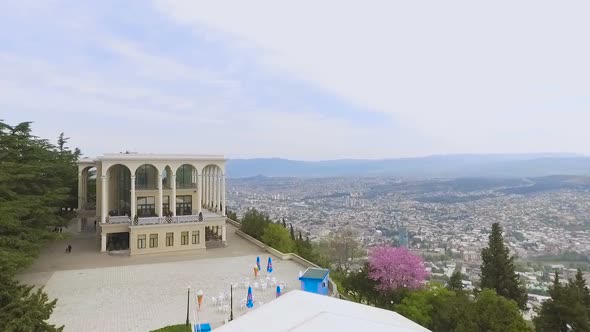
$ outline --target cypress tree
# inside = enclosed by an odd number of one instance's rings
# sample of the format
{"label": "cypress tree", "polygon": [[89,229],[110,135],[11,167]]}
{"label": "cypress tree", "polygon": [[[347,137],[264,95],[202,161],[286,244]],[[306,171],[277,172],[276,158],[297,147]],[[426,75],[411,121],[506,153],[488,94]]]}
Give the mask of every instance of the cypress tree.
{"label": "cypress tree", "polygon": [[285,229],[287,228],[286,222],[284,216],[282,219],[282,224]]}
{"label": "cypress tree", "polygon": [[482,249],[481,255],[482,259],[481,274],[481,285],[482,289],[487,288],[495,290],[497,294],[516,302],[521,310],[526,310],[527,295],[525,290],[520,283],[518,276],[515,272],[514,265],[514,256],[510,256],[509,249],[505,246],[502,234],[502,229],[499,223],[493,223],[492,230],[489,239],[488,247]]}
{"label": "cypress tree", "polygon": [[290,224],[290,235],[292,240],[295,240],[294,229],[292,224]]}

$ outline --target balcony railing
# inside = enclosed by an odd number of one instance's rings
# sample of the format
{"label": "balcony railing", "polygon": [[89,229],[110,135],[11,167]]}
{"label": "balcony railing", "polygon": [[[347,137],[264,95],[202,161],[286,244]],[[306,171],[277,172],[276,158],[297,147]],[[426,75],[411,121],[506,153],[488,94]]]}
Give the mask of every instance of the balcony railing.
{"label": "balcony railing", "polygon": [[111,224],[119,224],[142,225],[172,224],[199,222],[205,221],[213,217],[221,217],[221,215],[216,213],[204,212],[201,220],[199,220],[199,215],[182,215],[178,216],[158,217],[137,217],[137,223],[133,222],[130,217],[126,216],[111,216],[107,217],[106,223]]}
{"label": "balcony railing", "polygon": [[107,218],[106,222],[110,224],[117,224],[130,223],[131,221],[131,219],[127,216],[107,216]]}
{"label": "balcony railing", "polygon": [[203,217],[203,220],[199,220],[199,215],[183,215],[181,216],[157,217],[142,217],[138,218],[138,225],[142,225],[165,224],[173,224],[184,223],[204,221],[205,217]]}

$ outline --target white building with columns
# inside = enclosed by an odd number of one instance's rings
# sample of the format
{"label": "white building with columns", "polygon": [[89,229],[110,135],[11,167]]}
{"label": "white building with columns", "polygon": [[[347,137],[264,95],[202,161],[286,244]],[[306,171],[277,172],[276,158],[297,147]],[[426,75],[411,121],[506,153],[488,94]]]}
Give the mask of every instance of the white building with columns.
{"label": "white building with columns", "polygon": [[[221,155],[180,155],[120,153],[102,155],[94,159],[82,159],[78,162],[79,176],[79,192],[78,213],[79,229],[95,230],[100,240],[100,248],[102,252],[114,250],[129,250],[130,255],[183,250],[202,250],[209,246],[226,245],[225,164],[226,160]],[[89,202],[88,186],[94,180],[96,184],[95,205]]]}

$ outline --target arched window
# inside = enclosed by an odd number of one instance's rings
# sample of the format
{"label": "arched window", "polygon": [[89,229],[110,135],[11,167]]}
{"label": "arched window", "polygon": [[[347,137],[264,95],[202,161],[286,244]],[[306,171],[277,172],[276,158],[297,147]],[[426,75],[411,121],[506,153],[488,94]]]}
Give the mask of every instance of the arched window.
{"label": "arched window", "polygon": [[192,180],[193,172],[194,168],[190,165],[184,164],[177,169],[176,176],[177,188],[183,189],[184,188],[191,188],[192,186]]}
{"label": "arched window", "polygon": [[144,165],[139,166],[136,172],[136,185],[137,189],[157,189],[157,170],[154,166],[146,164],[142,164]]}

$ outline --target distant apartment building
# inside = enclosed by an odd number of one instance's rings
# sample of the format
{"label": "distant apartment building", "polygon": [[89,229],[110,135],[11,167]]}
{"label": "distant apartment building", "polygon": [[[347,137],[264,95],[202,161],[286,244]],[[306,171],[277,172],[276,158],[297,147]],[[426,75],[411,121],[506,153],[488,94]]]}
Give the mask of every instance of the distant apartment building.
{"label": "distant apartment building", "polygon": [[[81,159],[78,163],[79,176],[78,199],[78,226],[80,230],[95,230],[100,243],[100,251],[129,250],[129,255],[187,250],[204,250],[207,243],[226,244],[225,161],[224,156],[214,155],[170,155],[127,153],[103,154],[93,159]],[[96,182],[96,204],[89,203],[89,184],[94,178]]]}
{"label": "distant apartment building", "polygon": [[479,260],[480,258],[480,253],[473,251],[472,251],[467,250],[462,252],[462,259],[466,262],[475,262]]}

